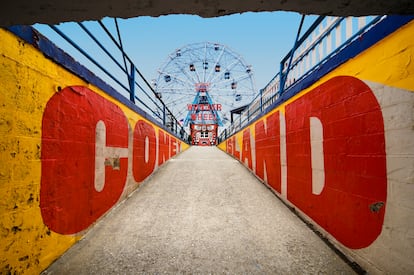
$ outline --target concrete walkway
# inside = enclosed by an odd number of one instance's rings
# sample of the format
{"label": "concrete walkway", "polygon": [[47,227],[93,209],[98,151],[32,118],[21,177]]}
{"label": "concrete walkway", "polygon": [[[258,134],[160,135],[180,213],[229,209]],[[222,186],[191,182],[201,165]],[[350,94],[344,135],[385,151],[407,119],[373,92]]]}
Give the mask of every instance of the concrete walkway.
{"label": "concrete walkway", "polygon": [[264,274],[355,274],[351,268],[337,255],[245,168],[235,160],[215,147],[192,147],[163,166],[127,200],[109,214],[100,222],[78,243],[74,246],[48,269],[44,274],[113,274],[193,273]]}

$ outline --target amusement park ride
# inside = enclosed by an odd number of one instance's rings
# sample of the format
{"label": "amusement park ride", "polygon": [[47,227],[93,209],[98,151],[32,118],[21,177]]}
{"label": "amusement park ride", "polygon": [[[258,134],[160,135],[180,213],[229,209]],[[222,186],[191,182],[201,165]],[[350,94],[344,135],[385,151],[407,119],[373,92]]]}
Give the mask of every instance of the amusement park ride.
{"label": "amusement park ride", "polygon": [[190,134],[193,145],[215,145],[217,137],[218,131],[218,126],[223,126],[218,112],[222,110],[221,104],[214,104],[209,94],[208,87],[208,83],[196,83],[196,95],[194,99],[193,104],[188,104],[188,113],[184,123],[185,126],[188,125],[190,126]]}
{"label": "amusement park ride", "polygon": [[245,64],[241,56],[230,49],[226,46],[215,43],[206,42],[187,45],[173,52],[158,72],[158,79],[154,83],[156,93],[162,98],[166,105],[177,118],[181,118],[182,126],[190,132],[190,141],[192,145],[209,146],[216,145],[219,131],[230,124],[229,118],[231,110],[245,106],[251,102],[255,94],[254,82],[251,66]]}

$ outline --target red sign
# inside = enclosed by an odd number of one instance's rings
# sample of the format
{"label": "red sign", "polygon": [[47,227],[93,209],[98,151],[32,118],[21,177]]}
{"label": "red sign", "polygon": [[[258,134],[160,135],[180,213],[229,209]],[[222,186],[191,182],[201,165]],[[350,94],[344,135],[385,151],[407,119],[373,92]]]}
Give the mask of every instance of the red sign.
{"label": "red sign", "polygon": [[[98,153],[105,153],[97,147],[96,137],[99,135],[105,147],[110,147],[116,149],[128,149],[128,122],[120,107],[84,87],[68,87],[54,95],[47,103],[42,122],[42,149],[41,153],[42,165],[42,172],[40,194],[40,206],[43,219],[46,225],[53,231],[64,234],[73,234],[84,230],[113,206],[118,200],[123,191],[126,182],[128,162],[127,155],[120,156],[116,159],[111,160],[104,155]],[[95,182],[96,159],[97,155],[102,159],[103,175],[100,182]]]}
{"label": "red sign", "polygon": [[[128,181],[139,183],[154,171],[156,166],[160,165],[179,151],[180,141],[159,129],[158,133],[151,124],[143,120],[139,120],[134,127],[129,126],[128,119],[118,106],[85,87],[73,86],[68,87],[57,93],[48,101],[43,115],[42,126],[42,148],[41,153],[42,171],[40,193],[40,205],[43,222],[53,231],[62,234],[75,234],[86,229],[118,202]],[[129,144],[132,144],[132,154],[130,153]],[[128,160],[132,156],[131,167]],[[134,179],[128,179],[128,175],[132,175]]]}
{"label": "red sign", "polygon": [[[277,112],[255,123],[254,143],[249,128],[244,129],[241,147],[234,136],[227,140],[227,151],[252,169],[253,155],[256,161],[256,173],[260,178],[265,179],[273,189],[287,197],[287,200],[311,218],[345,246],[354,249],[366,248],[380,235],[383,224],[387,195],[387,175],[384,126],[380,105],[370,88],[363,82],[353,77],[340,76],[330,80],[286,105],[284,116]],[[321,152],[322,164],[316,164],[311,150],[318,150],[312,146],[311,120],[320,122],[321,142]],[[313,173],[323,173],[323,183],[313,182]],[[286,166],[282,165],[282,148],[285,155]],[[320,184],[316,193],[314,188],[315,184]],[[316,170],[323,166],[323,171]],[[285,189],[281,185],[286,184]]]}
{"label": "red sign", "polygon": [[216,115],[212,113],[201,113],[197,114],[191,114],[191,120],[195,121],[196,120],[216,120]]}
{"label": "red sign", "polygon": [[213,111],[213,110],[217,111],[221,111],[222,109],[222,105],[220,104],[188,104],[187,107],[188,111],[194,111],[198,110],[203,111]]}

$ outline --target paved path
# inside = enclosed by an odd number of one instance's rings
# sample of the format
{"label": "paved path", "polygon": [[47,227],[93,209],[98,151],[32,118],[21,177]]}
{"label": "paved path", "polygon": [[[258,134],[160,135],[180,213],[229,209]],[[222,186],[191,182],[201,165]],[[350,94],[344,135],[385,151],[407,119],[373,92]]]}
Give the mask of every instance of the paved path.
{"label": "paved path", "polygon": [[44,274],[114,274],[193,273],[262,274],[354,274],[353,270],[345,263],[299,219],[276,198],[272,193],[238,162],[215,147],[192,147],[163,166],[127,200],[109,214],[100,222],[79,242],[50,267]]}

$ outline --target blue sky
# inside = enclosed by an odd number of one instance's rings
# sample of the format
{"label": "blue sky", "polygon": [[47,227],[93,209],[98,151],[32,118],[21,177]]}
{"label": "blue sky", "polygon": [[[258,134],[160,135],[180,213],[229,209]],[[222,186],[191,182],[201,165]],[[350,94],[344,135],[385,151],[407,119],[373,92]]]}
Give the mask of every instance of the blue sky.
{"label": "blue sky", "polygon": [[[169,54],[186,45],[199,42],[214,42],[226,45],[243,57],[246,63],[252,65],[257,89],[263,88],[277,72],[280,61],[293,46],[294,41],[300,22],[301,14],[290,12],[263,12],[257,13],[250,12],[246,13],[230,15],[214,18],[203,18],[193,15],[172,15],[157,17],[139,17],[125,20],[118,19],[121,34],[125,50],[148,80],[155,79],[157,75],[157,70],[164,62]],[[305,21],[305,27],[302,32],[315,20],[316,16],[306,16]]]}
{"label": "blue sky", "polygon": [[[117,19],[121,35],[124,50],[149,83],[157,79],[159,75],[158,70],[165,64],[170,54],[187,45],[206,42],[218,43],[226,46],[241,56],[246,64],[252,66],[255,93],[266,86],[279,71],[280,62],[293,46],[301,20],[302,14],[291,12],[249,12],[213,18],[204,18],[194,15],[169,15],[157,17],[141,17],[125,19]],[[52,30],[47,26],[35,25],[43,34],[113,87],[125,97],[129,98],[127,77],[96,45],[81,29],[77,23],[62,23],[58,27],[104,67],[117,79],[123,82],[124,89],[106,76],[94,65],[70,46]],[[222,98],[217,94],[218,98],[213,100],[224,105],[220,116],[230,118],[230,110],[245,104],[255,96],[243,97],[241,101],[237,101],[235,96]],[[189,98],[187,103],[182,101],[182,94],[172,100],[164,97],[168,106],[179,119],[185,118],[186,104],[193,102],[193,97]],[[108,48],[115,48],[107,35],[96,22],[84,22],[86,27]],[[136,95],[144,101],[146,106],[138,105],[147,112],[153,112],[158,109],[139,90]],[[115,37],[116,35],[115,23],[113,18],[103,18],[103,23]],[[302,34],[313,23],[317,16],[306,16]],[[147,93],[152,94],[146,87],[142,80],[138,80]],[[123,64],[121,55],[116,50],[118,62]]]}
{"label": "blue sky", "polygon": [[[250,12],[212,18],[204,18],[194,15],[168,15],[157,17],[150,17],[146,16],[126,19],[117,19],[121,35],[124,50],[149,83],[157,79],[159,75],[158,71],[165,63],[170,55],[186,45],[206,42],[217,43],[226,46],[241,56],[246,64],[252,66],[255,93],[266,86],[279,71],[280,62],[293,46],[301,20],[302,15],[298,13],[282,11],[278,12]],[[77,23],[71,22],[57,25],[59,29],[67,35],[96,60],[117,79],[123,82],[124,89],[101,72],[97,67],[70,46],[50,28],[44,25],[34,25],[38,30],[61,48],[112,86],[119,92],[128,98],[128,80],[126,76],[81,29]],[[108,36],[96,22],[84,22],[84,24],[99,40],[108,49],[114,47]],[[236,97],[232,98],[227,97],[213,100],[223,104],[222,114],[224,118],[230,110],[247,103],[243,101],[237,102]],[[183,112],[178,110],[185,110],[185,102],[180,105],[174,99],[172,105],[167,108],[177,108],[174,112],[178,119],[183,118]],[[104,18],[102,21],[112,34],[116,36],[115,22],[113,18]],[[136,95],[145,102],[144,111],[153,112],[157,109],[146,97],[141,94]],[[301,33],[304,33],[318,16],[306,16]],[[118,53],[116,57],[123,68],[122,56]],[[151,94],[141,80],[137,80],[144,89]],[[194,98],[189,98],[188,103],[192,102]]]}
{"label": "blue sky", "polygon": [[[266,85],[278,71],[280,61],[293,46],[302,14],[291,12],[278,11],[280,12],[250,12],[212,18],[204,18],[194,15],[169,15],[157,17],[141,17],[125,19],[118,19],[123,45],[126,52],[149,82],[158,76],[157,71],[166,60],[169,54],[186,45],[201,42],[211,42],[223,44],[242,56],[245,62],[252,66],[257,91]],[[79,27],[72,23],[63,23],[58,27],[68,30],[74,38],[83,41],[79,32]],[[35,25],[39,30],[56,43],[59,39],[49,28],[41,25]],[[115,35],[114,19],[106,17],[103,21]],[[314,20],[317,16],[306,16],[302,34]],[[81,45],[87,51],[94,51],[91,45]],[[57,42],[59,46],[66,49]]]}

